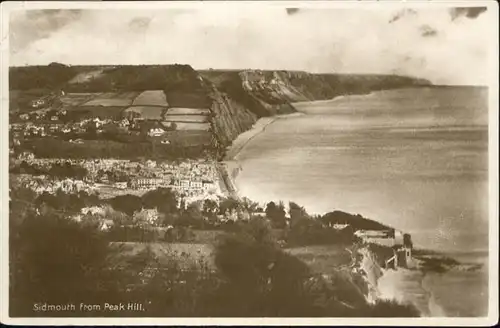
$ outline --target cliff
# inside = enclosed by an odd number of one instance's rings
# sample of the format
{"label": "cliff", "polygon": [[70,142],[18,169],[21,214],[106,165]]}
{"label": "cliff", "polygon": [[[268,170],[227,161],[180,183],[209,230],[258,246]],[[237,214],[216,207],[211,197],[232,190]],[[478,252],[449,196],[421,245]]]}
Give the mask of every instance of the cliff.
{"label": "cliff", "polygon": [[188,65],[95,66],[69,66],[53,63],[47,66],[11,67],[9,71],[10,89],[28,91],[35,89],[41,89],[47,92],[61,89],[69,93],[94,93],[157,90],[164,90],[170,107],[201,108],[210,110],[211,141],[213,147],[219,155],[225,150],[238,135],[251,128],[258,118],[294,112],[293,102],[309,101],[331,99],[339,95],[368,93],[377,90],[429,85],[429,81],[407,77],[388,75],[316,74],[298,71],[226,70],[213,70],[197,71]]}
{"label": "cliff", "polygon": [[224,70],[199,71],[202,76],[213,83],[222,92],[228,94],[231,98],[240,103],[260,117],[295,111],[289,103],[298,102],[331,99],[339,95],[354,94],[362,94],[378,90],[430,85],[431,83],[426,80],[394,75],[370,75],[348,74],[315,74],[299,71]]}

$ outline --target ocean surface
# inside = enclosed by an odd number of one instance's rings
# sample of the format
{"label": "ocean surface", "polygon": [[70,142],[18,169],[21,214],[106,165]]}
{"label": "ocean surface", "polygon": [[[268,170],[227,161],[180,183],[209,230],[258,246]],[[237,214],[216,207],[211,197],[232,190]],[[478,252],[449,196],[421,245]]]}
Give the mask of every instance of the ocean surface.
{"label": "ocean surface", "polygon": [[[235,181],[241,195],[262,203],[272,200],[295,201],[312,213],[322,213],[339,210],[360,214],[411,233],[415,245],[463,256],[473,253],[472,259],[486,262],[488,255],[488,88],[462,87],[440,87],[383,91],[365,95],[339,97],[333,100],[296,104],[296,108],[303,114],[277,119],[242,147],[234,159],[238,162],[240,169]],[[456,272],[450,274],[425,277],[423,287],[430,290],[432,302],[450,316],[483,316],[487,302],[487,274]]]}

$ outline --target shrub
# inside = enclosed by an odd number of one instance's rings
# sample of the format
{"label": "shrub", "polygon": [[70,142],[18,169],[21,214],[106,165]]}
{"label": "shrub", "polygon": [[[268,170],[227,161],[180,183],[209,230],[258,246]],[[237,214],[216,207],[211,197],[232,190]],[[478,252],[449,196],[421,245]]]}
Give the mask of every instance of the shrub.
{"label": "shrub", "polygon": [[73,221],[59,216],[55,213],[50,213],[45,216],[38,216],[32,215],[26,218],[22,224],[11,228],[10,261],[10,279],[11,315],[16,316],[33,315],[32,311],[34,302],[60,303],[69,302],[75,303],[84,299],[89,302],[96,301],[95,295],[104,289],[113,298],[112,283],[115,280],[106,273],[106,259],[109,254],[108,244],[103,235],[93,225],[81,225]]}
{"label": "shrub", "polygon": [[416,307],[410,304],[401,304],[394,300],[379,300],[373,305],[372,305],[367,313],[369,317],[389,317],[393,318],[412,317],[420,317],[420,313]]}

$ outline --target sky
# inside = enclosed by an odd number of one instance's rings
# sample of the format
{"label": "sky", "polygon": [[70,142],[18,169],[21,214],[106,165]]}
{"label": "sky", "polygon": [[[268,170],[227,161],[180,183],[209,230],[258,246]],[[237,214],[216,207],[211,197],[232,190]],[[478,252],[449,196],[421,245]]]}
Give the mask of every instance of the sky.
{"label": "sky", "polygon": [[55,62],[73,65],[162,64],[189,64],[198,69],[216,68],[223,69],[284,69],[326,73],[373,73],[410,75],[428,79],[437,84],[488,84],[489,77],[488,62],[492,34],[484,32],[492,29],[492,12],[483,8],[465,8],[369,9],[334,9],[269,7],[271,8],[231,6],[228,10],[207,6],[202,9],[172,9],[150,10],[111,9],[101,10],[24,10],[11,12],[9,28],[10,66],[43,65]]}

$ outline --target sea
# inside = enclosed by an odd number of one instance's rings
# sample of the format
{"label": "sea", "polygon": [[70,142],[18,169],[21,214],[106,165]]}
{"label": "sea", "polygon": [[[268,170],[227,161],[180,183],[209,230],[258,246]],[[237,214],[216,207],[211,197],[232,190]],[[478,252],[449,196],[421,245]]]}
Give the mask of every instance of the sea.
{"label": "sea", "polygon": [[412,88],[373,92],[367,95],[354,95],[339,97],[332,100],[298,103],[293,104],[301,114],[282,117],[269,124],[242,147],[234,158],[240,167],[235,183],[240,194],[258,202],[279,201],[293,201],[303,206],[311,213],[324,213],[336,210],[341,210],[376,220],[410,233],[416,247],[437,250],[461,260],[484,263],[482,270],[473,272],[459,271],[415,277],[406,275],[401,288],[427,304],[426,315],[467,317],[486,316],[488,307],[488,182],[488,89],[483,87],[458,87],[444,86]]}

